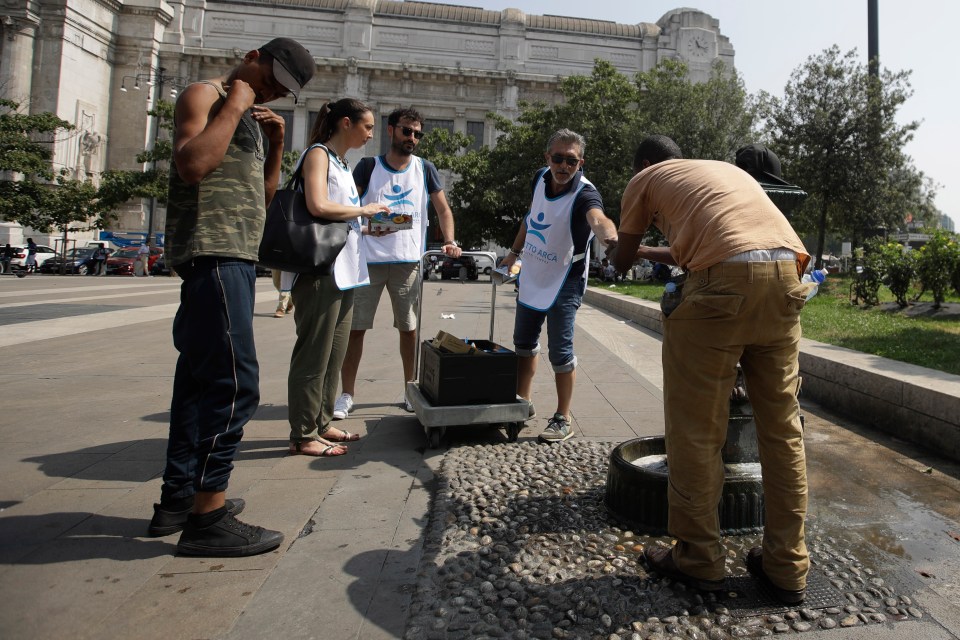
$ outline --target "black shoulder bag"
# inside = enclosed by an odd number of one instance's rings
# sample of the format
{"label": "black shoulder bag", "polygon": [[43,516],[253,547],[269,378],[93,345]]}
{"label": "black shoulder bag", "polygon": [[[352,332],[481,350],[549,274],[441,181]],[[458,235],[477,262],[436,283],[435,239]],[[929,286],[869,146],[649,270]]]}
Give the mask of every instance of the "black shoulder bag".
{"label": "black shoulder bag", "polygon": [[350,228],[348,221],[336,221],[315,217],[308,210],[302,188],[302,161],[287,184],[276,192],[267,212],[258,258],[259,263],[268,267],[296,273],[327,274],[331,272],[334,262],[345,245]]}

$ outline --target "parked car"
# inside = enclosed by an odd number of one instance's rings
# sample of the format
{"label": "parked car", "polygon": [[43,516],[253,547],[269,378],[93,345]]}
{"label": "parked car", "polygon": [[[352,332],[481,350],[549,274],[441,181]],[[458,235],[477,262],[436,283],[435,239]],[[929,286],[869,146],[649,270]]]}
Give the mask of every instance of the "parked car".
{"label": "parked car", "polygon": [[[138,258],[139,247],[127,247],[117,251],[108,258],[106,263],[107,275],[134,275],[135,271],[135,263]],[[159,248],[151,247],[148,261],[148,268],[152,272],[153,268],[157,261],[162,256],[163,250]]]}
{"label": "parked car", "polygon": [[462,256],[458,258],[444,257],[441,265],[440,274],[442,280],[447,279],[460,278],[461,269],[465,267],[467,279],[474,280],[478,280],[478,269],[475,259],[471,256]]}
{"label": "parked car", "polygon": [[491,263],[490,259],[485,256],[476,256],[474,258],[477,264],[478,272],[485,276],[489,276],[493,270],[503,260],[503,256],[498,256],[495,264]]}
{"label": "parked car", "polygon": [[[12,246],[14,253],[10,265],[11,271],[24,269],[27,257],[27,249],[26,245]],[[36,262],[38,269],[48,260],[56,256],[56,252],[53,248],[43,245],[37,245]]]}
{"label": "parked car", "polygon": [[[95,270],[95,253],[98,247],[86,247],[70,249],[64,258],[56,256],[46,260],[40,268],[40,272],[44,273],[55,274],[61,273],[61,265],[65,263],[64,273],[84,275],[91,273]],[[109,257],[111,250],[107,249]]]}
{"label": "parked car", "polygon": [[171,274],[171,269],[166,265],[164,256],[162,253],[156,260],[151,262],[150,270],[150,274],[159,276],[161,275],[165,276]]}

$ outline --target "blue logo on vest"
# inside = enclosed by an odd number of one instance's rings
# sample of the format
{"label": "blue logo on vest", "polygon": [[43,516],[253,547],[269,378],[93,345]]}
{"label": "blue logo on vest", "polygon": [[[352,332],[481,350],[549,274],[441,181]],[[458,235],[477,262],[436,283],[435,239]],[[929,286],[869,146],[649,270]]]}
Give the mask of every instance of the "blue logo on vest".
{"label": "blue logo on vest", "polygon": [[543,224],[542,222],[545,216],[544,212],[540,212],[537,216],[537,221],[530,219],[528,223],[528,234],[532,235],[540,239],[546,245],[546,239],[544,233],[552,224]]}
{"label": "blue logo on vest", "polygon": [[414,190],[411,189],[401,193],[402,187],[399,185],[393,185],[390,190],[397,195],[392,195],[384,191],[383,197],[388,200],[391,206],[391,210],[402,205],[414,206],[414,202],[404,199]]}
{"label": "blue logo on vest", "polygon": [[352,195],[348,197],[351,203],[355,206],[359,206],[360,199],[357,193],[355,188],[352,188]]}

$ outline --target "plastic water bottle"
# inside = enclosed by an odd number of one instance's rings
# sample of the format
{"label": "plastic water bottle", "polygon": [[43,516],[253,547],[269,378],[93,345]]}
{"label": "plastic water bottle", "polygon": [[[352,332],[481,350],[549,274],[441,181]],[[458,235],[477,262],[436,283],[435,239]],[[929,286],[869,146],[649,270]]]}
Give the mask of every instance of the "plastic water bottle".
{"label": "plastic water bottle", "polygon": [[664,316],[669,316],[672,312],[680,303],[682,296],[682,290],[673,282],[667,282],[664,288],[660,304],[662,312]]}
{"label": "plastic water bottle", "polygon": [[808,301],[817,294],[820,283],[821,285],[825,280],[828,273],[826,269],[821,269],[819,270],[814,270],[809,273],[804,274],[800,281],[803,283],[812,283],[814,286],[807,296],[805,301]]}

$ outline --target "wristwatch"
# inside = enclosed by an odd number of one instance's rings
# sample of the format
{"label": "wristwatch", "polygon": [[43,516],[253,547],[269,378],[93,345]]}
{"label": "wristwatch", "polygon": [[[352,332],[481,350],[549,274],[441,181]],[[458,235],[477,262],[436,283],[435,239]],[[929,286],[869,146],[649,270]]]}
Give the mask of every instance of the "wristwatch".
{"label": "wristwatch", "polygon": [[454,239],[455,240],[450,240],[443,242],[442,246],[446,246],[451,245],[456,247],[460,247],[460,245],[458,241]]}

